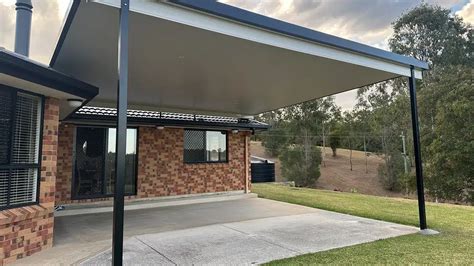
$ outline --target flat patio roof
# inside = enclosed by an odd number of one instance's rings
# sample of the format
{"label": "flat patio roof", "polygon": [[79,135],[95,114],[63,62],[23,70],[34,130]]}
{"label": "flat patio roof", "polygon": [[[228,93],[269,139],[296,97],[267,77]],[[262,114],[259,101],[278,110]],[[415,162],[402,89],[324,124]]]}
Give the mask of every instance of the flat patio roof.
{"label": "flat patio roof", "polygon": [[[129,108],[144,110],[177,111],[239,115],[253,115],[402,76],[410,77],[410,67],[415,67],[415,77],[421,78],[421,72],[429,66],[424,62],[273,19],[214,1],[190,1],[186,0],[164,1],[143,0],[130,3],[129,40]],[[117,60],[118,20],[120,0],[96,0],[86,1],[76,0],[72,5],[50,65],[56,69],[99,87],[99,94],[92,100],[91,105],[110,107],[115,107],[117,84]]]}

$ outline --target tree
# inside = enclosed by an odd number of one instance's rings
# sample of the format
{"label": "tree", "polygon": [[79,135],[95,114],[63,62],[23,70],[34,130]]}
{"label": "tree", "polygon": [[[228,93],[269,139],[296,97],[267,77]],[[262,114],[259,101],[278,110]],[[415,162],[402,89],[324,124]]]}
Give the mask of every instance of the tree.
{"label": "tree", "polygon": [[464,23],[459,16],[451,14],[450,10],[439,7],[422,4],[399,18],[394,24],[394,33],[389,42],[392,51],[428,61],[432,70],[426,73],[423,81],[418,81],[419,92],[418,96],[422,152],[426,176],[426,186],[429,193],[437,199],[446,199],[473,203],[473,171],[472,154],[474,154],[472,119],[473,115],[473,87],[472,82],[474,62],[474,48],[473,29],[472,25]]}
{"label": "tree", "polygon": [[341,146],[341,134],[340,129],[336,127],[337,128],[333,128],[329,135],[329,144],[332,150],[333,155],[331,156],[336,157],[337,155],[337,148]]}
{"label": "tree", "polygon": [[265,148],[268,154],[272,156],[273,157],[277,157],[280,153],[283,148],[287,145],[288,139],[287,132],[283,124],[279,123],[280,124],[275,124],[266,132],[260,135],[262,140],[262,144]]}
{"label": "tree", "polygon": [[363,88],[358,90],[358,103],[354,112],[360,116],[354,115],[355,118],[359,117],[366,120],[359,126],[363,128],[365,132],[369,132],[374,137],[378,138],[379,146],[376,148],[378,153],[382,156],[384,163],[380,164],[378,168],[378,175],[385,188],[392,191],[398,191],[400,188],[400,180],[401,175],[404,171],[402,152],[402,144],[400,140],[400,133],[411,127],[411,123],[409,115],[410,111],[408,95],[406,89],[395,89],[394,81],[390,81],[377,84],[373,86]]}
{"label": "tree", "polygon": [[466,25],[459,16],[451,14],[451,10],[443,8],[439,6],[435,6],[424,3],[404,14],[396,21],[392,24],[394,32],[392,36],[389,40],[390,49],[394,52],[417,58],[417,59],[429,62],[432,68],[440,67],[444,65],[469,65],[472,67],[474,63],[472,51],[473,43],[473,31],[472,26]]}
{"label": "tree", "polygon": [[468,202],[474,205],[474,98],[473,73],[472,68],[458,66],[456,67],[444,68],[443,73],[436,73],[436,80],[432,82],[426,90],[436,92],[440,95],[436,108],[437,110],[433,126],[434,133],[433,141],[427,146],[425,159],[426,163],[427,183],[427,187],[432,195],[437,199],[452,200]]}
{"label": "tree", "polygon": [[321,152],[319,148],[313,145],[309,149],[304,147],[303,145],[290,145],[281,154],[280,158],[282,166],[282,175],[291,181],[294,181],[296,186],[301,187],[314,187],[316,182],[320,175]]}
{"label": "tree", "polygon": [[378,174],[381,181],[385,188],[386,189],[392,191],[400,191],[402,185],[401,178],[404,174],[403,167],[403,158],[401,154],[397,151],[391,151],[387,154],[384,155],[385,163],[379,165],[378,170]]}
{"label": "tree", "polygon": [[258,117],[260,121],[267,123],[272,127],[269,130],[263,133],[259,134],[259,137],[268,154],[273,157],[277,157],[280,153],[281,149],[286,146],[289,138],[288,133],[286,128],[287,122],[283,120],[283,115],[281,110],[273,111],[262,114]]}

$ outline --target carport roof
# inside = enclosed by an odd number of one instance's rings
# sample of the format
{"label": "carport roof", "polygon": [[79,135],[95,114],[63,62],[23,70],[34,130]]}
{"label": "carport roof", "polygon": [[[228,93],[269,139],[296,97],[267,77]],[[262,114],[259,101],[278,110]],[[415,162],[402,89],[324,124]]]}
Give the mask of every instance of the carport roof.
{"label": "carport roof", "polygon": [[192,0],[168,0],[175,4],[202,11],[211,14],[272,31],[287,35],[296,37],[315,42],[356,52],[407,65],[411,65],[421,69],[429,69],[428,63],[418,60],[414,58],[401,55],[352,41],[296,25],[258,14],[213,0],[202,0],[198,1]]}
{"label": "carport roof", "polygon": [[[428,68],[428,63],[284,22],[211,0],[194,1],[190,0],[142,0],[130,2],[129,39],[129,107],[133,109],[206,113],[210,114],[253,115],[399,77],[409,77],[413,67],[417,78],[421,78],[421,72]],[[117,53],[119,0],[75,0],[68,15],[50,65],[56,69],[73,75],[100,88],[99,95],[92,100],[91,105],[109,107],[115,106],[117,83]]]}

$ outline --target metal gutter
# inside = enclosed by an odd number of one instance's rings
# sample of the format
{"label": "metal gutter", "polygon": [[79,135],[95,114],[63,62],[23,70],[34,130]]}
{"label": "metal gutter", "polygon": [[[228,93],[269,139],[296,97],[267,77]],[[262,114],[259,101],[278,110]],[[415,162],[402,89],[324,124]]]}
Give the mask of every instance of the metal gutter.
{"label": "metal gutter", "polygon": [[8,51],[4,48],[0,48],[0,73],[12,76],[53,89],[77,96],[86,99],[90,99],[94,97],[98,94],[98,88],[94,86],[59,72],[47,66],[34,61],[24,56]]}

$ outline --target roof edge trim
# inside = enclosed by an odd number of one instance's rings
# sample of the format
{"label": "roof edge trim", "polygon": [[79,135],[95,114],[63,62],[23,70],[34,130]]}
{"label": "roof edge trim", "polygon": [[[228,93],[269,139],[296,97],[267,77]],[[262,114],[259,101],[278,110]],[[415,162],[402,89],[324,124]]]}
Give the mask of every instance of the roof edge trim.
{"label": "roof edge trim", "polygon": [[98,88],[94,86],[57,71],[46,65],[43,65],[28,58],[0,48],[0,73],[2,73],[18,78],[44,86],[56,90],[60,91],[86,99],[90,99],[94,97],[98,94]]}
{"label": "roof edge trim", "polygon": [[286,22],[222,3],[212,0],[203,0],[199,1],[191,0],[168,0],[169,3],[196,10],[213,15],[256,27],[268,30],[282,34],[299,38],[309,41],[369,56],[425,70],[429,69],[428,63],[414,58],[405,56],[373,47],[363,44],[331,35]]}
{"label": "roof edge trim", "polygon": [[71,26],[76,13],[79,7],[81,0],[73,0],[70,5],[68,10],[66,13],[66,18],[62,27],[58,41],[55,48],[51,59],[49,65],[51,67],[53,67],[56,62],[63,44],[67,36],[67,34]]}

